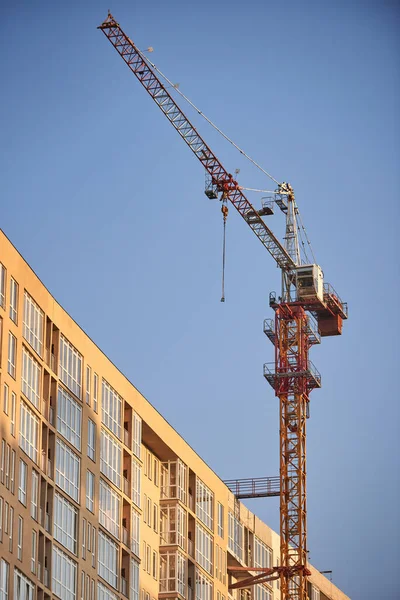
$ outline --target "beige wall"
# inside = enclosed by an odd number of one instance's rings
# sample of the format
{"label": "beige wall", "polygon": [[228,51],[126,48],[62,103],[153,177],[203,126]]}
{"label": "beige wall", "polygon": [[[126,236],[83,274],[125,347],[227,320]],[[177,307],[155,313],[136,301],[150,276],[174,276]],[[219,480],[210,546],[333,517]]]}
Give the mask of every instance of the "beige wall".
{"label": "beige wall", "polygon": [[[228,521],[228,511],[234,509],[234,497],[222,481],[212,470],[110,361],[54,299],[2,232],[0,232],[0,262],[7,268],[7,295],[5,311],[0,307],[3,328],[1,351],[0,379],[2,399],[4,382],[17,394],[16,437],[11,436],[9,418],[3,411],[2,401],[0,428],[1,438],[5,440],[16,453],[16,479],[13,493],[0,483],[0,497],[14,507],[14,549],[11,555],[6,547],[4,531],[1,552],[13,569],[14,564],[38,585],[38,579],[31,572],[31,533],[33,528],[51,543],[52,538],[44,528],[31,519],[29,510],[32,461],[23,453],[18,444],[19,400],[21,396],[21,348],[24,343],[22,333],[24,288],[30,294],[48,318],[83,356],[83,384],[86,364],[99,375],[99,411],[95,413],[92,406],[86,405],[83,393],[82,409],[81,504],[75,506],[79,509],[80,535],[78,542],[78,557],[66,551],[77,563],[79,574],[82,569],[93,579],[97,579],[97,562],[93,568],[89,559],[83,560],[81,555],[82,533],[82,518],[86,519],[98,529],[98,501],[96,493],[94,515],[85,508],[85,480],[87,467],[95,474],[97,490],[100,476],[99,453],[101,418],[101,378],[105,378],[124,400],[127,408],[131,407],[143,419],[143,437],[142,460],[146,459],[145,448],[149,449],[152,455],[161,461],[180,457],[187,467],[214,492],[214,542],[227,551]],[[241,504],[240,517],[243,524],[272,549],[274,565],[279,555],[279,536]],[[29,466],[28,503],[26,509],[18,500],[18,463],[21,456]],[[8,315],[9,287],[10,275],[19,283],[18,325],[13,324]],[[311,579],[331,600],[347,600],[346,596],[314,569]],[[9,330],[17,337],[17,369],[15,381],[7,372],[7,342]],[[142,473],[142,509],[145,495],[158,505],[158,513],[161,507],[160,486]],[[159,555],[159,533],[141,520],[141,552],[143,552],[143,543],[147,544]],[[97,424],[96,464],[92,462],[86,455],[88,417]],[[158,581],[143,568],[143,555],[139,584],[155,599],[158,594]],[[22,563],[16,559],[16,543],[18,514],[24,517],[24,550]],[[58,377],[44,354],[42,359],[36,358],[49,379],[58,385]],[[224,540],[218,537],[216,508],[219,501],[224,507]],[[35,411],[41,421],[44,436],[58,436],[57,432],[40,411]],[[228,596],[228,587],[214,578],[214,599],[218,590],[227,600]],[[54,479],[43,474],[43,485],[54,488]],[[131,505],[131,498],[120,492],[126,507]],[[275,583],[272,589],[274,600],[278,600],[279,592]],[[130,460],[133,451],[122,444],[126,456]],[[44,395],[44,377],[42,377],[42,395]],[[11,589],[11,599],[13,577],[10,577]],[[80,591],[80,574],[77,587]],[[130,552],[125,549],[125,558]]]}

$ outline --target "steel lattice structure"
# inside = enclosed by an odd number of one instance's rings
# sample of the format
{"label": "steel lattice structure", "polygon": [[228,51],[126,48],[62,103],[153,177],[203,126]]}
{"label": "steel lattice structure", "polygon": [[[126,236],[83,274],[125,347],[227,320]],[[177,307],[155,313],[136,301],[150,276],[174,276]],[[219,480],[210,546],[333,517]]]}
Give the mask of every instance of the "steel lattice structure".
{"label": "steel lattice structure", "polygon": [[[300,299],[291,297],[297,285],[296,270],[300,264],[296,219],[297,209],[290,184],[280,184],[275,199],[276,204],[286,215],[286,249],[278,240],[246,197],[237,182],[223,166],[173,99],[156,74],[154,67],[123,31],[112,15],[108,14],[107,18],[99,27],[149,94],[202,164],[209,176],[209,197],[215,198],[221,192],[221,199],[230,201],[274,259],[282,272],[282,296],[277,302],[274,294],[270,298],[270,306],[275,310],[275,324],[270,320],[264,321],[264,331],[275,347],[275,361],[273,365],[264,364],[264,375],[275,391],[280,403],[280,505],[281,565],[273,568],[236,567],[228,569],[238,581],[230,585],[230,589],[243,588],[281,578],[281,600],[307,600],[307,577],[310,573],[307,568],[306,485],[306,425],[310,391],[321,386],[321,378],[309,359],[309,350],[312,345],[320,342],[320,335],[337,335],[341,333],[342,320],[347,318],[347,307],[329,284],[323,284],[323,289],[317,296]],[[267,490],[254,492],[251,497],[273,495]],[[270,214],[266,209],[263,214]]]}

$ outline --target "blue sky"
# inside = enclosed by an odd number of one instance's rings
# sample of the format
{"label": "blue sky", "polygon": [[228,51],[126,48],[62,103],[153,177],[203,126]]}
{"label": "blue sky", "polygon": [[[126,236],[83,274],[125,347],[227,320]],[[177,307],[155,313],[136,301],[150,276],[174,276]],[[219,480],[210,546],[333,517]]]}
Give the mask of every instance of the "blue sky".
{"label": "blue sky", "polygon": [[[333,570],[333,581],[355,600],[397,597],[399,462],[398,320],[399,280],[397,249],[399,213],[399,41],[399,2],[234,2],[205,0],[201,3],[172,2],[26,2],[18,1],[2,6],[1,64],[3,85],[0,99],[1,227],[66,310],[223,479],[279,474],[278,403],[262,375],[262,363],[273,360],[273,348],[262,332],[263,319],[272,315],[267,302],[270,290],[279,290],[280,276],[271,258],[236,212],[230,211],[227,233],[226,303],[220,304],[222,223],[218,204],[204,197],[204,173],[197,161],[97,27],[105,18],[108,7],[139,48],[155,47],[152,60],[226,133],[280,181],[291,181],[315,254],[326,276],[350,306],[342,338],[326,338],[310,357],[322,374],[323,388],[311,395],[311,418],[308,422],[308,519],[310,560],[317,568]],[[240,168],[239,182],[246,187],[267,187],[271,184],[190,109],[183,108],[229,171]],[[279,526],[278,501],[268,499],[250,503],[250,508],[277,530]],[[282,215],[276,214],[268,223],[281,237]]]}

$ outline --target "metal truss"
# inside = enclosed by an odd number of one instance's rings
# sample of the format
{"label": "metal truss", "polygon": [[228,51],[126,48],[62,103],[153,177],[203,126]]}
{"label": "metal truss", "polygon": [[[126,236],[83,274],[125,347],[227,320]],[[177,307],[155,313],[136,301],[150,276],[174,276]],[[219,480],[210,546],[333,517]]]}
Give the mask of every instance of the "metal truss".
{"label": "metal truss", "polygon": [[281,269],[287,271],[293,268],[295,264],[291,257],[265,223],[256,210],[248,200],[231,174],[229,174],[181,110],[159,79],[149,62],[132,41],[123,31],[110,13],[107,18],[99,27],[123,59],[133,73],[197,157],[211,177],[212,183],[233,205],[246,221],[246,213],[251,212],[253,216],[247,223],[261,242],[272,256]]}

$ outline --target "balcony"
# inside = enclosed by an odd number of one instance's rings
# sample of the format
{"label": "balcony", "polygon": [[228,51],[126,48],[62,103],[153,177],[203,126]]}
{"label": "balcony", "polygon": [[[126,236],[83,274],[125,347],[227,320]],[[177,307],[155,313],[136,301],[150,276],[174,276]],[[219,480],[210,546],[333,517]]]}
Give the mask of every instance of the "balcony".
{"label": "balcony", "polygon": [[43,584],[44,582],[45,587],[50,588],[50,583],[49,570],[48,568],[44,568],[44,579]]}
{"label": "balcony", "polygon": [[51,533],[51,523],[50,516],[46,511],[45,515],[45,519],[44,524],[45,530],[49,533]]}
{"label": "balcony", "polygon": [[188,544],[188,553],[193,559],[195,556],[194,551],[194,547],[193,540],[189,539],[187,540]]}
{"label": "balcony", "polygon": [[123,479],[123,489],[124,493],[126,496],[130,497],[130,482],[124,476]]}
{"label": "balcony", "polygon": [[129,534],[128,530],[124,527],[122,527],[122,541],[125,546],[129,547]]}
{"label": "balcony", "polygon": [[124,428],[123,430],[124,434],[124,443],[128,448],[132,448],[130,446],[129,434],[129,432],[128,430]]}
{"label": "balcony", "polygon": [[128,584],[126,579],[122,577],[121,578],[121,593],[126,597],[128,597]]}

